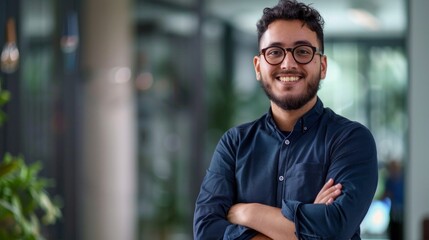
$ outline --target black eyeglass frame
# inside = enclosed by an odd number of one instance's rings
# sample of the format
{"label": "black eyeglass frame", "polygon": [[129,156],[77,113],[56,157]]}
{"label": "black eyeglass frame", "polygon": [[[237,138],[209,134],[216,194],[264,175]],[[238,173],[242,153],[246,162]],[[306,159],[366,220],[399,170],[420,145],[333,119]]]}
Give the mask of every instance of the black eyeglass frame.
{"label": "black eyeglass frame", "polygon": [[[292,48],[285,48],[278,46],[270,46],[260,50],[259,55],[263,55],[267,63],[274,66],[277,65],[281,64],[284,60],[286,58],[287,52],[291,52],[292,56],[297,63],[302,64],[307,64],[311,62],[316,54],[322,56],[324,55],[322,51],[316,47],[309,45],[304,45],[306,44],[302,45],[299,45]],[[266,56],[265,53],[269,48],[277,48],[283,50],[284,54],[282,60],[278,62],[280,63],[274,64],[270,63],[270,61],[268,61]],[[307,47],[311,48],[313,53],[312,56],[308,62],[301,62],[296,59],[294,52],[297,48],[301,48],[299,47]]]}

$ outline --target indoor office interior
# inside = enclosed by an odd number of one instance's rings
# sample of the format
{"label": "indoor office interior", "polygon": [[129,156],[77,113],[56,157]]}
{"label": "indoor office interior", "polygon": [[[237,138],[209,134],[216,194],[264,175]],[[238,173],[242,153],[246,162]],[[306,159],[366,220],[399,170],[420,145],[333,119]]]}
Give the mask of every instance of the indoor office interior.
{"label": "indoor office interior", "polygon": [[[215,146],[224,131],[238,124],[258,118],[268,110],[269,103],[254,75],[253,58],[258,53],[256,25],[264,7],[276,5],[277,0],[69,0],[0,0],[0,44],[1,48],[0,95],[8,93],[10,97],[0,108],[0,159],[7,153],[22,157],[27,164],[42,163],[40,175],[54,183],[46,190],[61,210],[61,216],[53,225],[41,225],[41,232],[46,239],[76,240],[139,239],[192,240],[192,222],[195,200]],[[325,53],[328,59],[328,73],[318,93],[325,106],[340,114],[367,126],[373,134],[377,145],[379,164],[379,184],[372,204],[361,226],[362,239],[389,239],[388,228],[393,198],[385,197],[387,179],[392,162],[397,164],[403,177],[403,239],[417,240],[429,238],[429,227],[423,223],[429,218],[429,163],[426,152],[429,141],[427,122],[429,111],[426,101],[429,85],[427,80],[429,29],[426,25],[429,2],[417,0],[303,0],[319,10],[325,21]]]}

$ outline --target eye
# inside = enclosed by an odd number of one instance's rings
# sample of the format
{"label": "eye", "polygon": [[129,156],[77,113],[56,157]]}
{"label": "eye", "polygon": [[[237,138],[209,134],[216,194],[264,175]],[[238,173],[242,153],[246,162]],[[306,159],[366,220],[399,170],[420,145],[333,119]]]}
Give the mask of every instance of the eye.
{"label": "eye", "polygon": [[300,56],[307,56],[312,55],[313,51],[310,47],[304,46],[303,46],[296,48],[294,51],[294,53]]}
{"label": "eye", "polygon": [[271,47],[273,48],[268,48],[266,51],[266,56],[271,58],[282,57],[283,55],[284,54],[282,49],[277,47]]}

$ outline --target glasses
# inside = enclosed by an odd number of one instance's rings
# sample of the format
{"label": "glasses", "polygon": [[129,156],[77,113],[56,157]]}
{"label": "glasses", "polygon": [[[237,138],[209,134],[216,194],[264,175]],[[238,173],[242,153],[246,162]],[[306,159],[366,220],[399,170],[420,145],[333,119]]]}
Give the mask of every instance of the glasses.
{"label": "glasses", "polygon": [[323,53],[317,48],[313,46],[307,45],[302,45],[292,48],[284,48],[277,46],[273,46],[262,49],[260,52],[264,57],[267,62],[271,65],[277,65],[283,62],[285,58],[288,51],[291,52],[294,59],[297,63],[302,64],[306,64],[310,63],[313,59],[315,54],[323,55]]}

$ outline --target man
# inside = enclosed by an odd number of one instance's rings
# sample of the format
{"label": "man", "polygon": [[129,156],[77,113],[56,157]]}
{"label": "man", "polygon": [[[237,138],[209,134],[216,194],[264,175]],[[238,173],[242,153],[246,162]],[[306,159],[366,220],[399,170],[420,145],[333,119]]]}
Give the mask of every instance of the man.
{"label": "man", "polygon": [[335,114],[331,109],[325,108],[317,95],[321,79],[324,79],[327,71],[327,58],[323,53],[324,48],[323,33],[323,20],[318,12],[309,6],[295,1],[282,0],[272,8],[266,8],[262,17],[257,24],[260,53],[253,60],[256,77],[270,100],[270,109],[265,115],[255,121],[238,126],[227,131],[218,143],[197,199],[194,217],[194,239],[360,239],[359,227],[371,203],[377,184],[377,163],[375,143],[370,131],[362,125]]}

